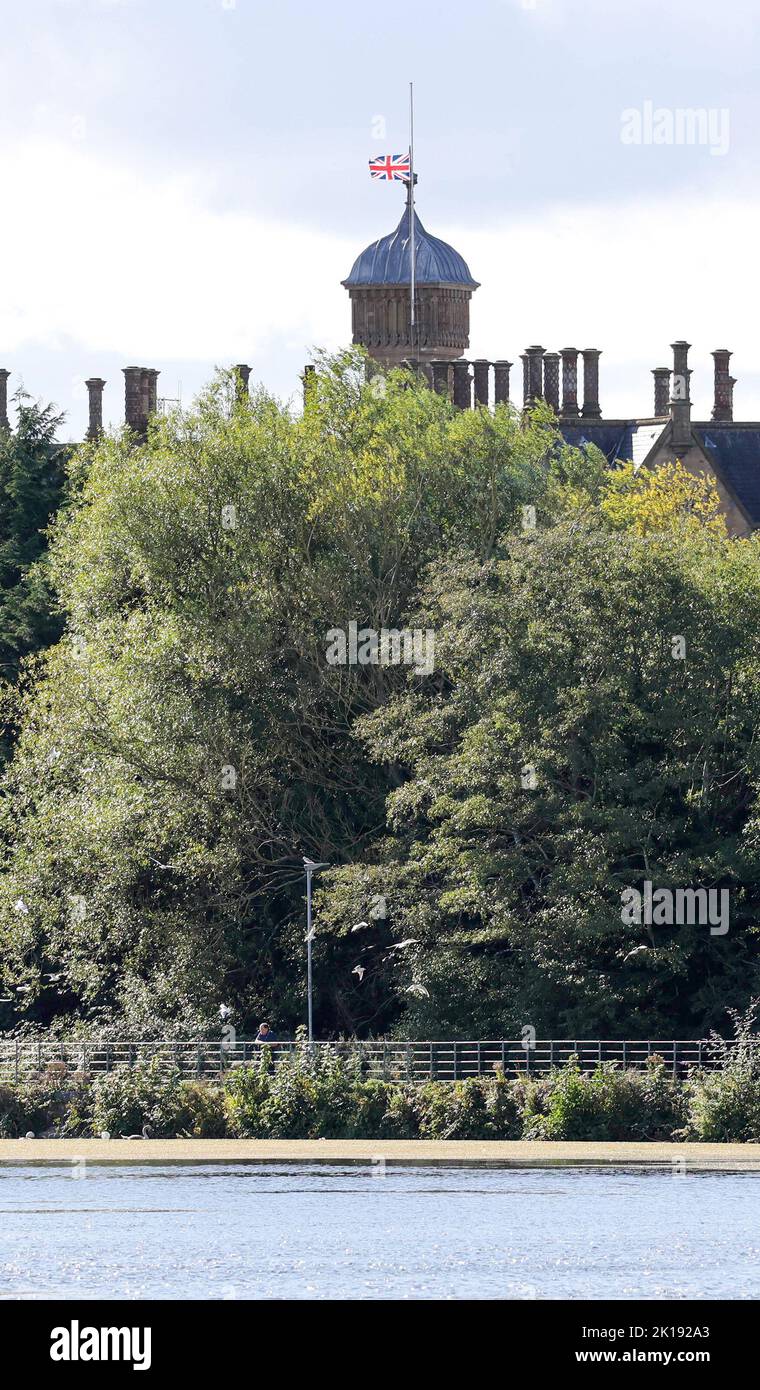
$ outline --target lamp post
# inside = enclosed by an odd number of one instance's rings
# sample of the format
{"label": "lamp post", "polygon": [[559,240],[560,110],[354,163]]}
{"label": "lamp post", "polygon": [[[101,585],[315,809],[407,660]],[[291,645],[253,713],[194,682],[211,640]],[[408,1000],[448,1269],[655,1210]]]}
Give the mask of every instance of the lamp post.
{"label": "lamp post", "polygon": [[326,862],[315,862],[304,856],[303,860],[306,877],[307,895],[307,989],[308,1011],[308,1041],[310,1046],[313,1040],[313,996],[312,973],[312,942],[313,938],[312,919],[312,877],[314,873],[330,865]]}

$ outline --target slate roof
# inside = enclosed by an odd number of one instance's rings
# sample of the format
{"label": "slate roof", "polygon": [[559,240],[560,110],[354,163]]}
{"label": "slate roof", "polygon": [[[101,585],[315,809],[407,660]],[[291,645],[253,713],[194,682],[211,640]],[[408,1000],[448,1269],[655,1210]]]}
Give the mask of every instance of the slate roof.
{"label": "slate roof", "polygon": [[716,464],[716,471],[722,474],[748,515],[754,527],[760,527],[760,424],[745,424],[722,422],[710,422],[706,424],[695,424],[694,429],[707,457]]}
{"label": "slate roof", "polygon": [[[394,232],[372,243],[357,258],[348,277],[342,283],[344,287],[363,285],[371,286],[409,284],[411,280],[411,244],[408,211],[406,207]],[[427,233],[415,211],[415,252],[417,284],[462,286],[472,289],[478,288],[463,257],[450,245]]]}
{"label": "slate roof", "polygon": [[[718,474],[726,482],[745,511],[753,527],[760,528],[760,423],[712,422],[692,424],[694,435]],[[667,425],[669,421],[636,421],[577,420],[560,422],[560,431],[567,444],[578,448],[591,442],[601,449],[610,464],[631,459],[637,464],[643,463]]]}
{"label": "slate roof", "polygon": [[631,459],[633,455],[633,434],[636,429],[636,421],[579,420],[576,422],[560,421],[560,431],[567,444],[573,447],[581,447],[587,444],[594,444],[604,453],[609,463]]}

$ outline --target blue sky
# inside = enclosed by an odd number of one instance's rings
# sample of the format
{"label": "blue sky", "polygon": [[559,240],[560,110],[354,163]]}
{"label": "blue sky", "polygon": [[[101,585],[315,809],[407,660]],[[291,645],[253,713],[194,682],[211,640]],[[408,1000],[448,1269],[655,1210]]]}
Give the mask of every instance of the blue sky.
{"label": "blue sky", "polygon": [[[458,246],[482,286],[472,302],[472,354],[516,359],[528,342],[602,347],[601,392],[605,415],[651,410],[650,367],[667,363],[673,337],[691,340],[695,414],[709,411],[712,347],[733,347],[737,418],[760,418],[760,351],[756,250],[760,228],[757,146],[760,114],[757,0],[534,0],[416,0],[416,4],[219,0],[31,0],[4,8],[0,74],[0,176],[5,197],[0,270],[0,361],[33,395],[56,400],[67,413],[66,436],[79,437],[86,421],[85,376],[106,376],[106,417],[118,423],[123,411],[122,365],[159,366],[161,395],[190,397],[219,363],[246,360],[264,383],[285,397],[298,391],[297,375],[313,344],[335,347],[349,339],[348,298],[339,283],[362,246],[394,226],[400,214],[401,191],[369,180],[367,158],[407,144],[407,82],[416,81],[418,209],[427,228]],[[722,140],[623,143],[625,112],[653,110],[709,112]]]}

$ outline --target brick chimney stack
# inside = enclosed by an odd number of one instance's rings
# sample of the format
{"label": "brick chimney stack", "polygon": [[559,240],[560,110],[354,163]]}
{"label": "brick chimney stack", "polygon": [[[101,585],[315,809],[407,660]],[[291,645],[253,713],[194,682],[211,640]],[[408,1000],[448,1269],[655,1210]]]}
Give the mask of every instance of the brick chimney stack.
{"label": "brick chimney stack", "polygon": [[510,371],[512,363],[504,359],[494,361],[494,404],[509,404],[510,380]]}
{"label": "brick chimney stack", "polygon": [[249,379],[251,371],[251,367],[246,364],[236,364],[235,369],[239,377],[238,390],[238,396],[242,399],[246,397],[249,393]]}
{"label": "brick chimney stack", "polygon": [[0,369],[0,428],[5,429],[10,429],[10,424],[7,412],[7,384],[10,373],[7,369]]}
{"label": "brick chimney stack", "polygon": [[670,412],[672,427],[671,443],[674,451],[687,450],[691,443],[691,404],[689,387],[691,374],[688,365],[688,352],[691,345],[684,340],[678,340],[671,345],[674,356],[673,376],[671,385]]}
{"label": "brick chimney stack", "polygon": [[531,345],[521,356],[523,362],[524,372],[523,395],[525,408],[532,406],[543,397],[543,366],[544,348],[539,345]]}
{"label": "brick chimney stack", "polygon": [[143,368],[144,377],[147,379],[147,389],[148,409],[147,413],[149,417],[157,414],[158,408],[157,385],[157,380],[160,373],[158,369],[153,369]]}
{"label": "brick chimney stack", "polygon": [[669,412],[670,386],[670,367],[660,367],[652,370],[654,381],[654,418],[661,418],[667,417]]}
{"label": "brick chimney stack", "polygon": [[123,368],[125,383],[125,424],[139,435],[144,432],[142,383],[142,368],[134,366]]}
{"label": "brick chimney stack", "polygon": [[157,412],[157,379],[160,372],[156,369],[132,366],[123,369],[125,380],[125,423],[142,439],[146,438],[149,418]]}
{"label": "brick chimney stack", "polygon": [[581,414],[585,418],[601,418],[602,413],[599,401],[599,358],[602,350],[592,349],[582,349],[583,365],[583,405]]}
{"label": "brick chimney stack", "polygon": [[308,405],[316,384],[316,370],[314,364],[307,364],[304,366],[302,379],[303,387],[303,404],[305,410]]}
{"label": "brick chimney stack", "polygon": [[578,417],[580,413],[577,397],[577,368],[578,350],[571,347],[561,349],[562,369],[562,402],[561,413],[563,417],[571,418]]}
{"label": "brick chimney stack", "polygon": [[486,359],[476,359],[473,363],[474,397],[475,405],[489,406],[489,376],[490,362]]}
{"label": "brick chimney stack", "polygon": [[712,418],[717,421],[731,421],[733,417],[733,388],[734,380],[730,375],[729,361],[732,354],[729,350],[719,349],[712,353],[714,360],[714,403],[712,411]]}
{"label": "brick chimney stack", "polygon": [[559,394],[560,390],[559,377],[560,354],[555,352],[544,354],[543,363],[543,391],[544,397],[555,413],[559,415],[560,407]]}
{"label": "brick chimney stack", "polygon": [[449,395],[449,371],[451,364],[450,360],[446,359],[432,359],[432,380],[433,390],[440,394],[445,395]]}
{"label": "brick chimney stack", "polygon": [[94,442],[103,432],[102,413],[103,390],[106,383],[104,379],[98,378],[90,378],[85,383],[88,390],[89,400],[89,425],[86,438]]}
{"label": "brick chimney stack", "polygon": [[470,409],[472,404],[472,388],[469,364],[466,360],[460,359],[453,362],[453,401],[456,408],[461,409]]}

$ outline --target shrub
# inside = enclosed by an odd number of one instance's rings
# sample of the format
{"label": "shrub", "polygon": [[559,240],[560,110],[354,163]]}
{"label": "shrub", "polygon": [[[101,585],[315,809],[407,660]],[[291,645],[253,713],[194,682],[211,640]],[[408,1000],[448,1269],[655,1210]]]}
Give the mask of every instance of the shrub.
{"label": "shrub", "polygon": [[180,1105],[182,1078],[180,1071],[163,1069],[157,1060],[96,1075],[92,1085],[91,1131],[95,1134],[107,1132],[114,1138],[142,1132],[143,1126],[149,1126],[155,1138],[176,1137]]}
{"label": "shrub", "polygon": [[531,1083],[527,1089],[523,1113],[524,1137],[555,1140],[616,1141],[670,1138],[684,1114],[682,1095],[677,1082],[667,1075],[662,1059],[653,1058],[644,1071],[621,1070],[615,1063],[605,1063],[589,1073],[581,1073],[576,1059],[541,1083]]}
{"label": "shrub", "polygon": [[729,1071],[704,1072],[697,1075],[689,1084],[689,1107],[687,1134],[689,1139],[707,1142],[760,1141],[760,1076],[734,1069]]}
{"label": "shrub", "polygon": [[81,1073],[69,1073],[65,1067],[61,1069],[51,1068],[13,1084],[0,1084],[0,1137],[17,1137],[31,1131],[37,1136],[54,1134],[75,1135],[87,1132],[89,1114],[88,1093],[88,1078]]}
{"label": "shrub", "polygon": [[689,1139],[708,1142],[755,1141],[760,1140],[760,1061],[757,1050],[757,1038],[753,1032],[759,1001],[753,1000],[744,1016],[733,1010],[729,1010],[734,1026],[734,1039],[727,1041],[712,1034],[712,1055],[719,1068],[714,1071],[695,1071],[687,1086],[688,1114],[686,1134]]}
{"label": "shrub", "polygon": [[382,1123],[382,1130],[378,1137],[386,1138],[407,1139],[419,1137],[419,1113],[415,1086],[411,1084],[404,1085],[392,1083],[389,1091],[386,1108]]}
{"label": "shrub", "polygon": [[270,1069],[265,1063],[266,1054],[262,1053],[261,1062],[251,1066],[237,1067],[230,1071],[225,1078],[225,1096],[228,1125],[231,1132],[235,1137],[266,1137],[262,1113],[263,1106],[270,1093]]}

